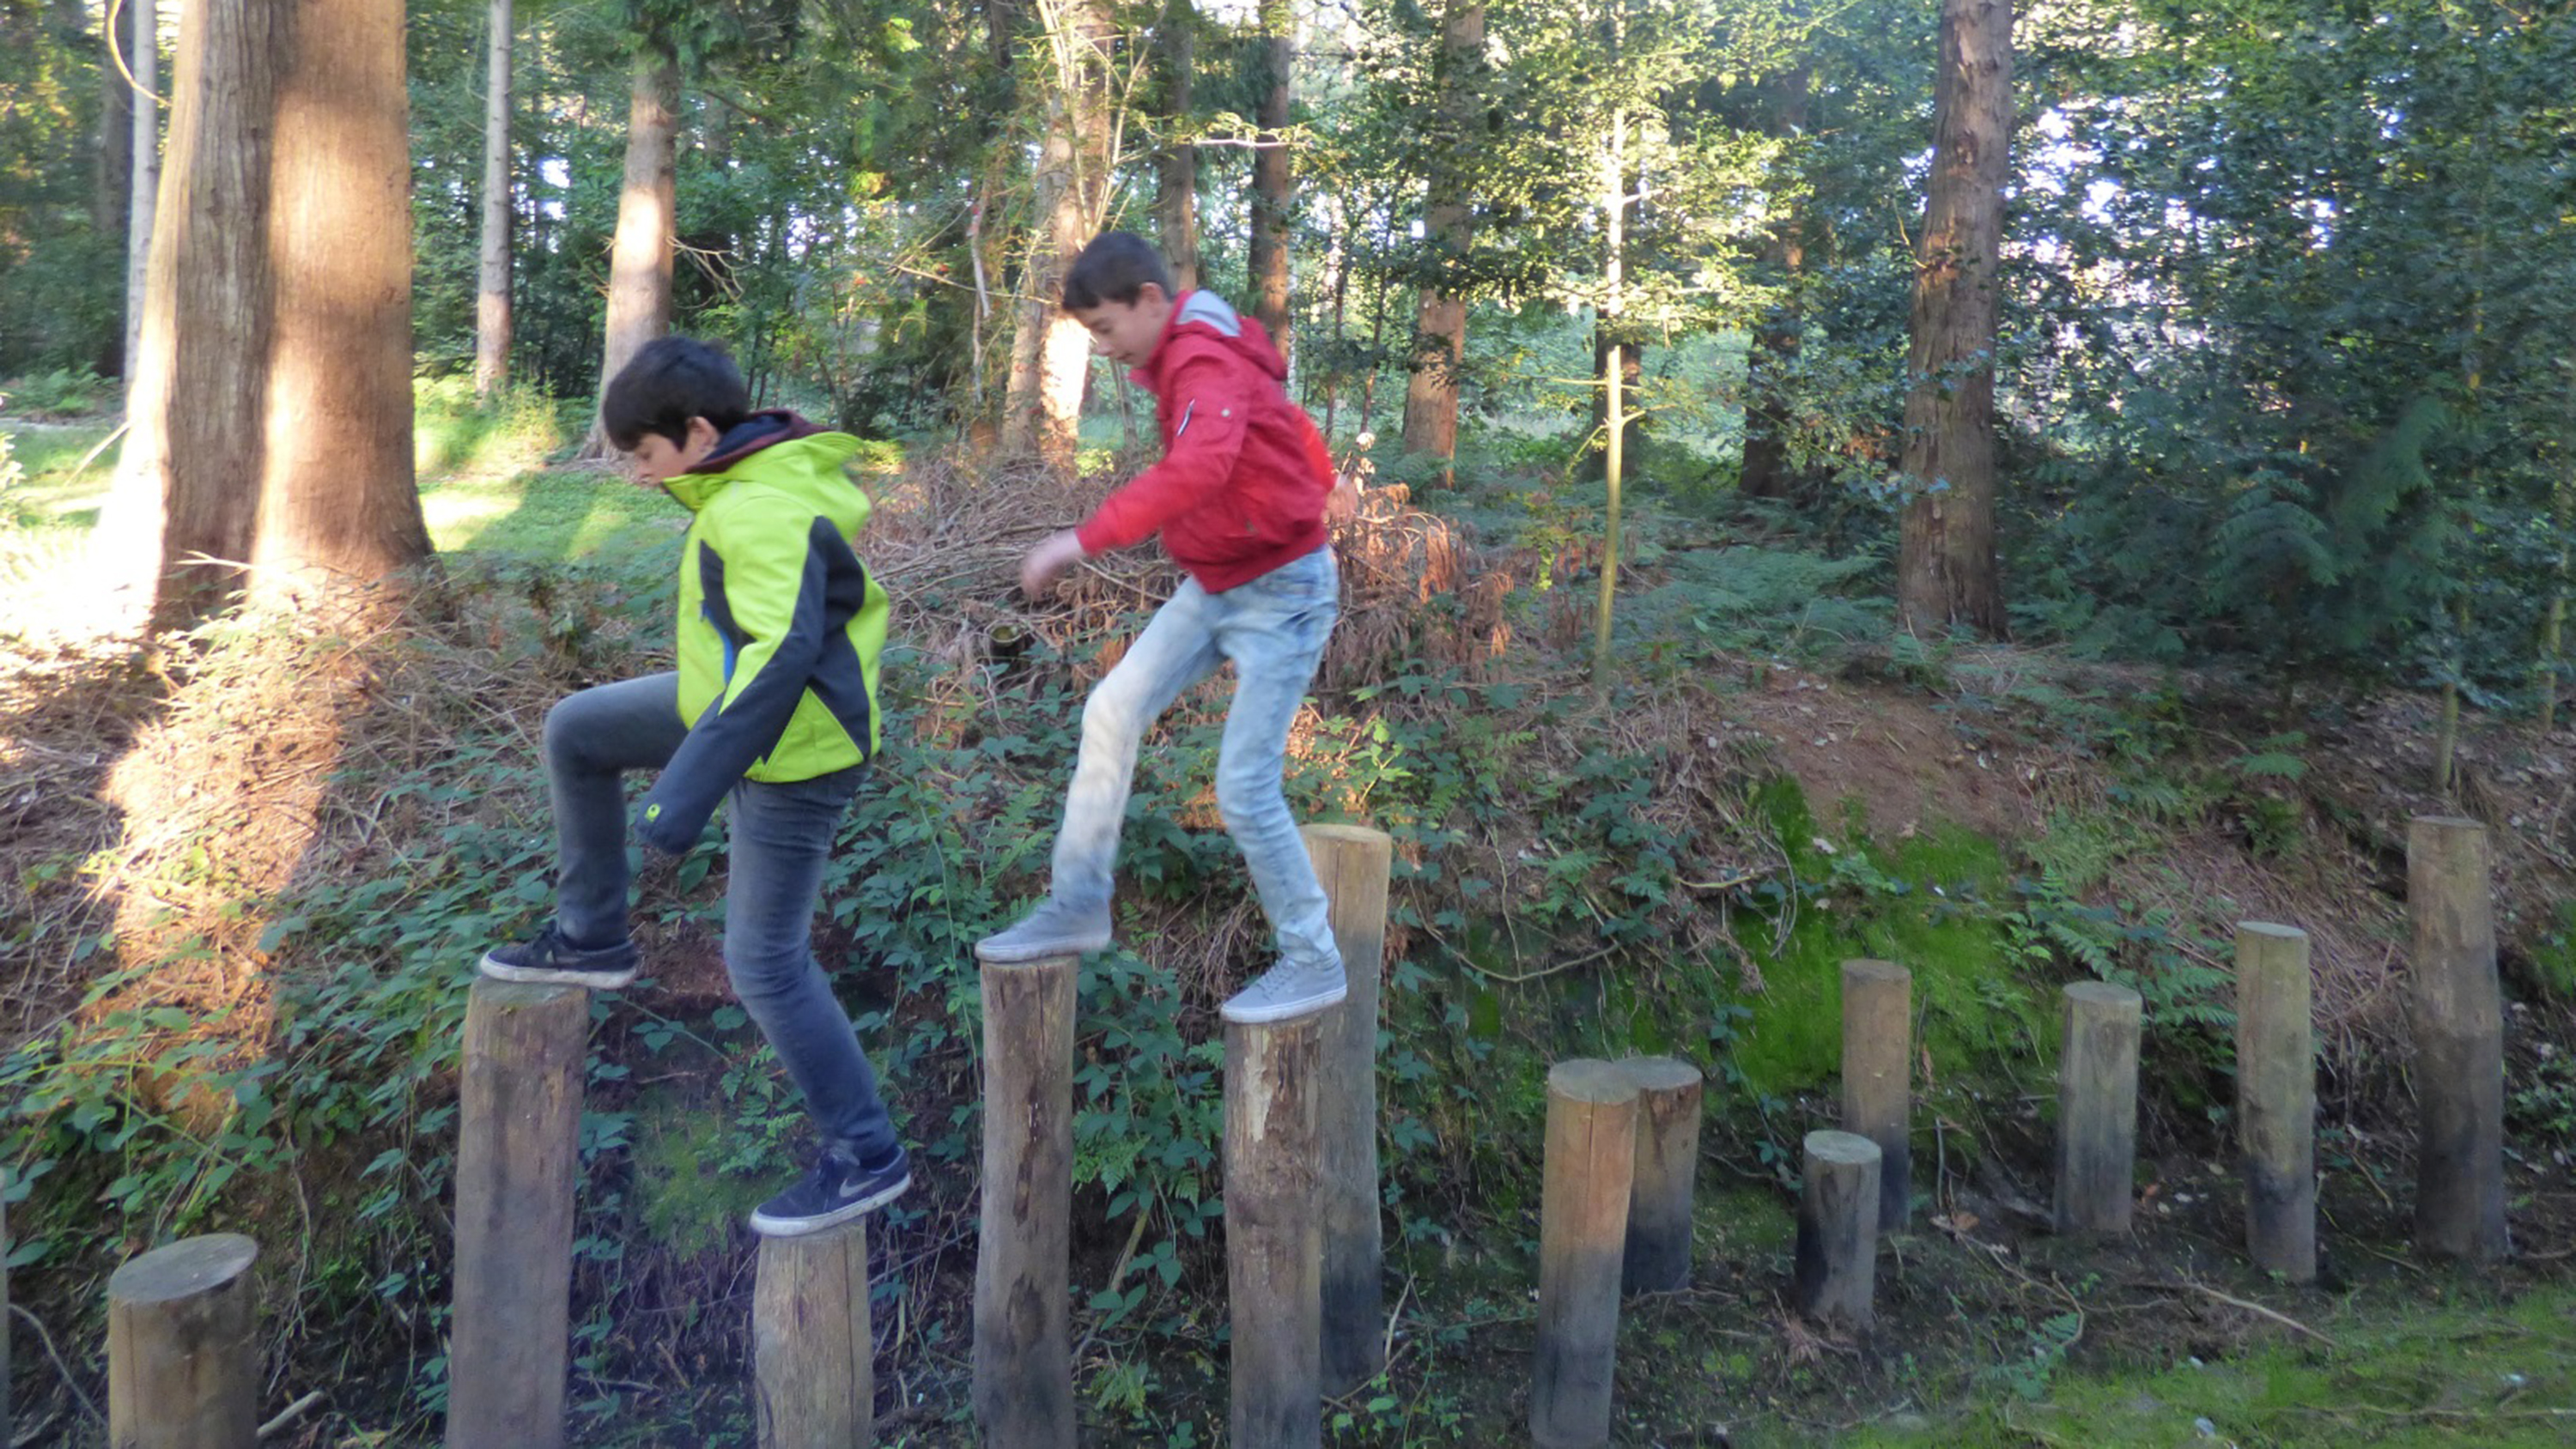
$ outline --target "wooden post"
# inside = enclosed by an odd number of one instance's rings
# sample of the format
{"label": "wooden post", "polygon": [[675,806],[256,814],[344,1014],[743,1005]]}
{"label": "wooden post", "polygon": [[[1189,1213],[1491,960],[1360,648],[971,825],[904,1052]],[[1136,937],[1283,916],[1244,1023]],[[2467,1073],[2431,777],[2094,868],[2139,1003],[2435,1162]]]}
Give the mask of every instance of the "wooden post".
{"label": "wooden post", "polygon": [[1635,1159],[1622,1262],[1622,1292],[1632,1294],[1677,1290],[1690,1285],[1693,1247],[1693,1205],[1703,1089],[1702,1073],[1684,1061],[1667,1057],[1625,1059],[1619,1065],[1639,1092]]}
{"label": "wooden post", "polygon": [[118,1449],[255,1449],[260,1367],[252,1270],[258,1246],[244,1235],[222,1234],[187,1239],[141,1255],[115,1270],[108,1282],[108,1441]]}
{"label": "wooden post", "polygon": [[2412,997],[2419,1109],[2418,1184],[2414,1238],[2419,1251],[2438,1256],[2485,1262],[2509,1249],[2502,1171],[2502,1019],[2485,826],[2459,817],[2417,817],[2408,836],[2408,902],[2413,925]]}
{"label": "wooden post", "polygon": [[2300,1283],[2316,1277],[2316,1185],[2314,1159],[2314,1082],[2309,941],[2304,932],[2278,924],[2240,923],[2236,939],[2238,986],[2236,1037],[2239,1129],[2246,1203],[2248,1252],[2255,1266]]}
{"label": "wooden post", "polygon": [[1231,1337],[1231,1443],[1241,1449],[1313,1449],[1321,1444],[1321,1219],[1316,1207],[1319,1184],[1318,1100],[1323,1031],[1321,1013],[1264,1024],[1225,1024],[1225,1209]]}
{"label": "wooden post", "polygon": [[1638,1087],[1628,1073],[1609,1061],[1575,1060],[1554,1065],[1548,1076],[1536,1364],[1531,1401],[1531,1434],[1538,1449],[1592,1449],[1609,1443],[1622,1263],[1637,1152]]}
{"label": "wooden post", "polygon": [[464,1039],[455,1217],[455,1258],[449,1356],[448,1449],[558,1449],[563,1443],[576,1175],[590,996],[577,986],[508,983],[478,977],[470,987]]}
{"label": "wooden post", "polygon": [[1801,1314],[1865,1331],[1873,1328],[1877,1224],[1882,1196],[1878,1181],[1882,1158],[1877,1144],[1851,1131],[1813,1131],[1804,1138],[1803,1177],[1794,1262],[1793,1301]]}
{"label": "wooden post", "polygon": [[1072,1164],[1072,1083],[1077,955],[1063,955],[1016,965],[982,963],[984,1143],[973,1332],[973,1402],[982,1442],[993,1449],[1073,1449],[1076,1426],[1069,1333],[1069,1228]]}
{"label": "wooden post", "polygon": [[14,1444],[14,1426],[12,1414],[12,1380],[9,1342],[12,1319],[10,1308],[7,1262],[14,1245],[6,1231],[6,1190],[10,1174],[4,1169],[0,1169],[0,1446]]}
{"label": "wooden post", "polygon": [[1910,1215],[1911,980],[1908,969],[1884,960],[1846,960],[1842,965],[1842,1127],[1871,1140],[1880,1148],[1878,1232],[1885,1233],[1905,1231]]}
{"label": "wooden post", "polygon": [[2137,1074],[2143,1003],[2136,991],[2102,982],[2078,982],[2065,987],[2056,1166],[2055,1229],[2060,1233],[2123,1233],[2130,1229],[2133,1205]]}
{"label": "wooden post", "polygon": [[797,1237],[764,1237],[759,1245],[753,1305],[756,1421],[758,1449],[863,1449],[872,1442],[874,1397],[866,1217],[840,1227]]}
{"label": "wooden post", "polygon": [[1332,929],[1348,976],[1349,995],[1323,1022],[1319,1115],[1322,1173],[1321,1321],[1322,1383],[1327,1395],[1345,1394],[1374,1378],[1384,1366],[1381,1209],[1376,1141],[1377,1119],[1376,1066],[1392,845],[1387,833],[1355,825],[1308,824],[1300,830],[1328,899]]}

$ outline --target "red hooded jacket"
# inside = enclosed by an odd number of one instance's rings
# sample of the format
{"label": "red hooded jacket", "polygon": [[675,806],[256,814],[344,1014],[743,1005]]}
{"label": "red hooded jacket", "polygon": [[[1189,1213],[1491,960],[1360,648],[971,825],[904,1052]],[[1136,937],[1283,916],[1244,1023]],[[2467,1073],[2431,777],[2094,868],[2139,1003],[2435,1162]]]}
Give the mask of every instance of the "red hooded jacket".
{"label": "red hooded jacket", "polygon": [[1075,534],[1088,555],[1139,543],[1159,530],[1169,555],[1211,594],[1245,583],[1322,546],[1328,536],[1323,514],[1334,476],[1328,450],[1310,417],[1284,394],[1285,364],[1258,321],[1241,318],[1221,299],[1203,290],[1182,293],[1153,351],[1131,378],[1154,394],[1166,456],[1107,497]]}

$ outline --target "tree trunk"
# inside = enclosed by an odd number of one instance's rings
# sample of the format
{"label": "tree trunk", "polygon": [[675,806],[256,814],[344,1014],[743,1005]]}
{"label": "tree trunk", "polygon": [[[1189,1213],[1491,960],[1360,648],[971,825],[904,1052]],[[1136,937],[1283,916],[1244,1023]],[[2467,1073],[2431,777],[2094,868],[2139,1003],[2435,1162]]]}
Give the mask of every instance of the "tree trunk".
{"label": "tree trunk", "polygon": [[1483,67],[1486,16],[1482,0],[1450,0],[1444,13],[1432,155],[1441,158],[1431,169],[1425,217],[1426,235],[1438,253],[1438,273],[1444,280],[1422,290],[1405,405],[1403,452],[1454,459],[1459,395],[1459,372],[1464,353],[1465,307],[1454,276],[1472,241],[1473,223],[1464,180],[1452,158],[1466,153]]}
{"label": "tree trunk", "polygon": [[[599,388],[602,392],[638,349],[669,332],[672,312],[672,275],[674,250],[678,69],[674,61],[658,52],[638,59],[633,72],[623,186],[613,247]],[[586,456],[606,458],[612,448],[595,424]]]}
{"label": "tree trunk", "polygon": [[159,83],[159,26],[156,0],[125,0],[130,21],[127,62],[133,77],[133,97],[127,113],[131,129],[128,149],[130,188],[126,230],[126,299],[122,373],[130,400],[145,306],[160,169],[160,102],[153,98]]}
{"label": "tree trunk", "polygon": [[[111,255],[123,257],[128,252],[127,229],[131,204],[134,116],[138,100],[125,74],[124,42],[118,31],[119,13],[110,7],[101,11],[101,96],[91,228],[92,245]],[[102,339],[94,369],[103,376],[123,377],[130,323]],[[144,98],[139,104],[147,108],[152,104]]]}
{"label": "tree trunk", "polygon": [[2549,604],[2543,622],[2536,679],[2539,689],[2539,724],[2544,735],[2555,727],[2557,700],[2566,683],[2565,626],[2571,590],[2576,588],[2576,448],[2567,449],[2553,487],[2555,536],[2559,539]]}
{"label": "tree trunk", "polygon": [[1283,357],[1292,357],[1290,225],[1293,201],[1291,158],[1286,135],[1290,115],[1291,81],[1295,58],[1294,18],[1288,0],[1262,0],[1259,11],[1268,84],[1260,100],[1258,146],[1254,153],[1249,268],[1255,316],[1269,332]]}
{"label": "tree trunk", "polygon": [[487,399],[507,384],[512,333],[512,192],[511,149],[513,14],[512,0],[490,0],[482,223],[478,293],[475,388],[478,399]]}
{"label": "tree trunk", "polygon": [[378,579],[430,554],[413,471],[410,200],[403,0],[293,0],[293,59],[277,90],[269,224],[274,314],[254,596],[285,597],[311,572],[351,581]]}
{"label": "tree trunk", "polygon": [[[1196,198],[1198,155],[1195,145],[1175,142],[1167,145],[1158,153],[1156,217],[1160,242],[1177,290],[1188,291],[1198,287],[1198,231]],[[1167,85],[1166,125],[1171,132],[1180,132],[1195,125],[1192,98],[1194,64],[1195,10],[1187,0],[1176,0],[1166,8],[1160,38]]]}
{"label": "tree trunk", "polygon": [[1106,209],[1114,142],[1109,94],[1107,45],[1112,30],[1100,0],[1059,0],[1041,7],[1046,23],[1039,77],[1047,88],[1045,129],[1032,188],[1038,222],[1023,282],[1020,323],[1015,336],[1013,369],[1006,397],[1002,446],[1007,451],[1034,453],[1055,465],[1072,465],[1090,349],[1089,333],[1060,307],[1062,279],[1074,256],[1099,229]]}
{"label": "tree trunk", "polygon": [[1905,627],[1928,634],[1961,624],[2000,637],[2006,626],[1995,551],[1994,345],[1997,333],[1997,268],[2011,107],[2010,0],[1943,0],[1936,94],[1936,133],[1926,220],[1918,250],[1902,469],[1910,496],[1902,522],[1897,598]]}
{"label": "tree trunk", "polygon": [[[1613,343],[1617,329],[1612,318],[1605,314],[1597,320],[1594,332],[1594,378],[1597,385],[1609,378],[1615,351],[1617,378],[1626,401],[1621,410],[1623,436],[1619,440],[1626,468],[1632,473],[1641,465],[1644,443],[1644,419],[1633,403],[1642,377],[1643,344],[1632,339]],[[1584,477],[1605,477],[1610,401],[1609,391],[1605,385],[1594,392],[1590,414],[1590,436],[1605,439],[1604,450],[1590,453],[1585,460]]]}
{"label": "tree trunk", "polygon": [[[1791,401],[1787,395],[1786,376],[1794,369],[1802,346],[1803,318],[1798,293],[1805,260],[1803,216],[1786,209],[1771,228],[1768,247],[1771,262],[1779,269],[1787,297],[1755,326],[1748,365],[1745,437],[1738,491],[1749,497],[1788,499],[1812,492],[1810,479],[1793,475],[1788,464],[1787,435],[1791,426]],[[1770,129],[1774,137],[1790,142],[1807,132],[1811,86],[1809,71],[1802,64],[1780,79]]]}
{"label": "tree trunk", "polygon": [[1624,459],[1626,364],[1632,348],[1611,342],[1618,334],[1624,309],[1625,183],[1625,116],[1615,109],[1609,119],[1601,176],[1605,255],[1604,292],[1596,333],[1607,345],[1598,348],[1604,433],[1605,525],[1603,555],[1596,609],[1592,680],[1596,690],[1606,691],[1610,680],[1614,601],[1621,554],[1621,511]]}

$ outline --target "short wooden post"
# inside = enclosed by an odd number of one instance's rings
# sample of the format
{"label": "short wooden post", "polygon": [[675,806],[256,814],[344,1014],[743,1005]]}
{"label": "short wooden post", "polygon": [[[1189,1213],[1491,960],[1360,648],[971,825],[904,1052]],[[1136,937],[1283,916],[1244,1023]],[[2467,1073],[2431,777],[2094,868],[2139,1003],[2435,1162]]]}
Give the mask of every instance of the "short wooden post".
{"label": "short wooden post", "polygon": [[1319,1081],[1323,1040],[1323,1016],[1312,1014],[1267,1024],[1226,1023],[1225,1032],[1225,1208],[1231,1340],[1231,1443],[1244,1449],[1313,1449],[1321,1444],[1321,1219],[1317,1210]]}
{"label": "short wooden post", "polygon": [[1076,956],[1067,954],[1018,965],[982,963],[984,1140],[973,1335],[973,1401],[982,1443],[996,1449],[1073,1449],[1076,1426],[1069,1333],[1069,1265]]}
{"label": "short wooden post", "polygon": [[1323,1020],[1319,1118],[1322,1169],[1321,1326],[1323,1387],[1327,1395],[1342,1395],[1374,1378],[1384,1366],[1381,1203],[1376,1143],[1377,1117],[1376,1070],[1392,844],[1387,833],[1358,825],[1310,824],[1300,829],[1330,904],[1331,926],[1348,976],[1349,996]]}
{"label": "short wooden post", "polygon": [[1703,1090],[1703,1075],[1689,1063],[1668,1057],[1626,1059],[1618,1064],[1639,1091],[1635,1162],[1622,1260],[1622,1292],[1632,1294],[1678,1290],[1690,1285],[1693,1249],[1693,1206]]}
{"label": "short wooden post", "polygon": [[1802,1315],[1864,1331],[1874,1327],[1875,1261],[1881,1190],[1877,1181],[1883,1156],[1874,1141],[1851,1132],[1827,1130],[1808,1133],[1803,1142],[1802,1188],[1794,1259],[1793,1302]]}
{"label": "short wooden post", "polygon": [[13,1245],[6,1231],[6,1192],[9,1176],[5,1169],[0,1169],[0,1446],[14,1443],[10,1349],[11,1316],[7,1264]]}
{"label": "short wooden post", "polygon": [[2143,1001],[2135,990],[2100,982],[2080,982],[2065,986],[2056,1165],[2055,1228],[2060,1233],[2123,1233],[2130,1229],[2133,1206],[2137,1076]]}
{"label": "short wooden post", "polygon": [[2240,923],[2236,939],[2238,977],[2237,1030],[2238,1115],[2246,1205],[2248,1252],[2255,1266],[2299,1283],[2316,1276],[2316,1184],[2314,1160],[2314,1081],[2309,940],[2304,932],[2278,924]]}
{"label": "short wooden post", "polygon": [[1622,1263],[1637,1153],[1638,1087],[1628,1072],[1612,1062],[1578,1059],[1554,1065],[1548,1077],[1536,1363],[1531,1400],[1531,1434],[1538,1449],[1590,1449],[1609,1443]]}
{"label": "short wooden post", "polygon": [[1877,1143],[1880,1150],[1878,1232],[1905,1231],[1910,1215],[1911,978],[1906,967],[1880,960],[1847,960],[1842,965],[1842,1128]]}
{"label": "short wooden post", "polygon": [[183,1240],[132,1259],[113,1272],[108,1282],[109,1442],[118,1449],[255,1449],[260,1367],[252,1270],[258,1246],[244,1235],[220,1234]]}
{"label": "short wooden post", "polygon": [[2411,822],[2408,840],[2408,904],[2413,926],[2412,997],[2419,1109],[2418,1182],[2414,1238],[2420,1252],[2481,1262],[2509,1251],[2502,1168],[2502,1026],[2486,827],[2471,819],[2420,816]]}
{"label": "short wooden post", "polygon": [[556,1449],[563,1444],[576,1175],[590,996],[582,987],[506,983],[479,977],[470,988],[464,1036],[455,1217],[455,1259],[449,1353],[448,1449]]}
{"label": "short wooden post", "polygon": [[758,1449],[865,1449],[873,1437],[873,1359],[869,1307],[867,1220],[804,1236],[762,1238],[758,1251],[753,1308],[756,1419]]}

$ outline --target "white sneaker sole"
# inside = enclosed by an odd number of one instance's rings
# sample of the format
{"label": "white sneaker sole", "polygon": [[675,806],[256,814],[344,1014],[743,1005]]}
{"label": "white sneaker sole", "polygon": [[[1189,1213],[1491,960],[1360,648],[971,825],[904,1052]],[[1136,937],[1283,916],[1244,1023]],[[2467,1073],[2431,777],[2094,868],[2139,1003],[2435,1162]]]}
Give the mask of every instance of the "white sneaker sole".
{"label": "white sneaker sole", "polygon": [[623,988],[633,982],[638,972],[632,968],[617,972],[553,970],[510,965],[487,955],[478,964],[479,973],[496,980],[522,984],[551,984],[579,986],[594,990],[611,990]]}
{"label": "white sneaker sole", "polygon": [[1080,956],[1107,949],[1111,943],[1111,935],[1104,933],[1096,938],[1059,939],[1032,943],[1000,943],[998,937],[979,942],[974,949],[977,959],[984,963],[1006,965],[1067,956]]}
{"label": "white sneaker sole", "polygon": [[854,1220],[888,1204],[908,1190],[911,1180],[908,1175],[894,1183],[829,1213],[809,1218],[772,1218],[756,1210],[750,1215],[749,1226],[755,1234],[766,1237],[795,1237],[813,1234]]}
{"label": "white sneaker sole", "polygon": [[1227,1021],[1246,1025],[1266,1024],[1316,1013],[1342,1002],[1348,997],[1347,981],[1327,992],[1278,1002],[1244,1003],[1240,993],[1221,1007],[1221,1016]]}

